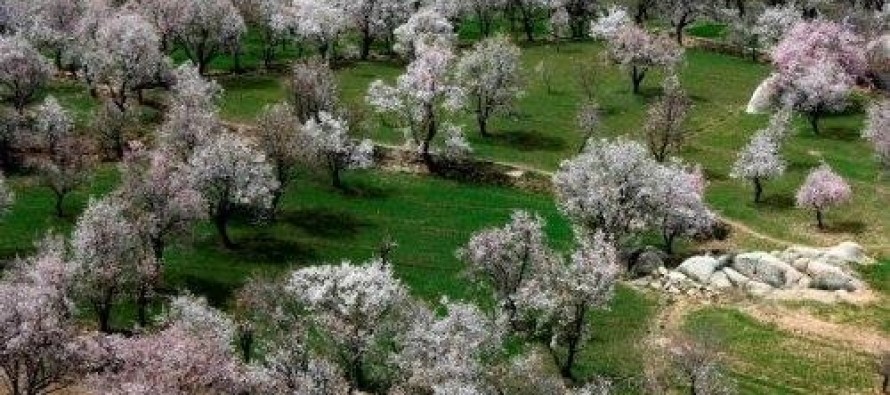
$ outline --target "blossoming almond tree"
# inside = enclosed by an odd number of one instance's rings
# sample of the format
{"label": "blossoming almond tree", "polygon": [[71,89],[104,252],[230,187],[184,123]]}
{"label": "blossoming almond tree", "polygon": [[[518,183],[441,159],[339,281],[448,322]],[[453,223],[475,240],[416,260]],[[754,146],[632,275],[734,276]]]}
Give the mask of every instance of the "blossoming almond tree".
{"label": "blossoming almond tree", "polygon": [[871,106],[868,111],[868,117],[866,126],[863,132],[863,137],[871,142],[877,159],[884,169],[890,169],[890,102],[886,101],[881,101]]}
{"label": "blossoming almond tree", "polygon": [[608,56],[616,63],[630,72],[634,94],[639,94],[641,85],[650,68],[658,67],[670,69],[678,65],[682,59],[683,49],[668,37],[661,35],[655,35],[638,26],[631,24],[626,24],[621,27],[608,39],[607,46]]}
{"label": "blossoming almond tree", "polygon": [[3,88],[0,92],[4,100],[10,101],[19,114],[23,114],[26,105],[33,99],[35,95],[49,80],[53,72],[53,68],[38,51],[31,46],[22,36],[0,36],[0,84]]}
{"label": "blossoming almond tree", "polygon": [[407,129],[410,142],[416,145],[428,166],[432,165],[431,147],[433,140],[438,133],[446,111],[454,112],[463,106],[465,94],[453,79],[452,70],[454,55],[450,48],[442,45],[420,45],[417,58],[407,67],[406,73],[399,76],[394,86],[388,85],[379,79],[370,85],[366,101],[378,112],[394,114]]}
{"label": "blossoming almond tree", "polygon": [[523,82],[520,67],[520,49],[503,36],[498,36],[477,42],[472,51],[466,52],[456,65],[456,78],[470,99],[467,104],[475,114],[480,132],[483,136],[488,136],[488,124],[491,116],[499,112],[508,111],[519,97],[523,94],[522,87]]}
{"label": "blossoming almond tree", "polygon": [[200,74],[206,74],[209,63],[220,53],[227,48],[237,43],[246,31],[246,27],[243,19],[230,0],[195,0],[182,3],[178,11],[178,16],[174,19],[176,23],[173,29],[173,35],[191,61],[196,64]]}
{"label": "blossoming almond tree", "polygon": [[177,68],[173,74],[175,81],[172,90],[169,109],[163,122],[158,131],[161,147],[177,154],[186,161],[197,147],[204,144],[221,133],[223,129],[218,113],[217,101],[221,95],[223,89],[213,80],[204,79],[193,65],[186,63]]}
{"label": "blossoming almond tree", "polygon": [[394,336],[403,322],[400,317],[408,307],[409,297],[407,288],[393,274],[392,267],[379,261],[373,261],[361,266],[345,262],[339,265],[326,265],[301,269],[292,273],[286,287],[287,293],[306,308],[311,322],[331,347],[335,360],[346,373],[352,390],[367,388],[369,383],[365,374],[373,349]]}
{"label": "blossoming almond tree", "polygon": [[763,191],[763,181],[780,176],[785,172],[786,164],[781,155],[781,145],[778,139],[768,128],[756,133],[748,144],[738,154],[738,158],[733,166],[730,174],[731,178],[751,180],[754,186],[754,203],[761,203]]}
{"label": "blossoming almond tree", "polygon": [[811,171],[804,182],[801,186],[796,195],[796,202],[798,207],[814,210],[816,216],[817,224],[820,230],[825,228],[823,217],[824,212],[830,208],[847,202],[852,198],[852,191],[850,186],[841,176],[834,172],[828,164],[824,163]]}
{"label": "blossoming almond tree", "polygon": [[125,216],[126,204],[118,197],[110,196],[99,200],[91,199],[86,209],[78,220],[71,238],[72,258],[77,266],[76,294],[96,313],[100,332],[111,333],[111,317],[115,305],[121,302],[121,298],[128,293],[137,300],[140,325],[147,325],[147,305],[150,294],[159,277],[158,266],[154,261],[150,248],[138,232],[137,227]]}
{"label": "blossoming almond tree", "polygon": [[257,138],[258,146],[265,154],[269,162],[273,166],[278,186],[275,191],[272,206],[272,215],[275,215],[284,192],[290,183],[294,170],[302,158],[301,154],[309,142],[303,135],[303,128],[295,113],[294,107],[286,102],[266,106],[258,119]]}
{"label": "blossoming almond tree", "polygon": [[160,40],[153,26],[140,15],[134,12],[122,11],[102,21],[99,25],[94,42],[89,45],[90,49],[84,57],[85,70],[91,75],[89,79],[92,84],[104,85],[108,87],[113,101],[121,111],[125,111],[129,96],[141,88],[155,82],[164,63],[160,47]]}
{"label": "blossoming almond tree", "polygon": [[232,134],[220,134],[197,149],[189,161],[190,173],[196,186],[202,193],[206,202],[208,214],[214,221],[223,244],[227,249],[236,247],[228,234],[228,224],[236,206],[244,206],[262,210],[270,209],[274,196],[274,192],[278,187],[272,166],[268,164],[264,154],[256,149],[249,141],[240,136]]}
{"label": "blossoming almond tree", "polygon": [[326,112],[320,112],[318,120],[310,119],[302,129],[304,146],[300,148],[305,151],[304,158],[310,158],[317,165],[327,169],[331,175],[333,187],[343,189],[341,177],[342,171],[346,169],[358,169],[371,167],[373,163],[373,154],[374,148],[372,143],[369,139],[359,140],[349,137],[349,124],[344,118],[335,116]]}

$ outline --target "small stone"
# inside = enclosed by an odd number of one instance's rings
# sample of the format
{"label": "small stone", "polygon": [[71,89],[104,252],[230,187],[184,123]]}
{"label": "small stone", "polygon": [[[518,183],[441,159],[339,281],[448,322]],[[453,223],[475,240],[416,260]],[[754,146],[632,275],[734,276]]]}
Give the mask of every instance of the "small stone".
{"label": "small stone", "polygon": [[688,259],[681,264],[676,270],[686,275],[691,279],[700,283],[706,284],[711,276],[717,268],[718,264],[718,260],[710,256],[696,256]]}
{"label": "small stone", "polygon": [[731,268],[732,267],[727,267],[722,269],[722,271],[727,277],[732,284],[738,287],[744,287],[750,280],[748,277]]}
{"label": "small stone", "polygon": [[718,271],[713,274],[710,279],[708,288],[716,290],[721,290],[733,287],[732,284],[727,275],[724,271]]}

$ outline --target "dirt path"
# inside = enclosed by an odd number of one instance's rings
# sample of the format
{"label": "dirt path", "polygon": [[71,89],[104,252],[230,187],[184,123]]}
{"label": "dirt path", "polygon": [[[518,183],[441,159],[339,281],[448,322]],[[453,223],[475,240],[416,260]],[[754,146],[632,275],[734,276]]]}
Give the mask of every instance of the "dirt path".
{"label": "dirt path", "polygon": [[890,337],[871,329],[830,322],[823,320],[803,311],[795,310],[773,304],[759,303],[739,307],[739,310],[761,322],[774,325],[778,328],[804,338],[843,344],[859,352],[878,356],[885,352],[890,352]]}

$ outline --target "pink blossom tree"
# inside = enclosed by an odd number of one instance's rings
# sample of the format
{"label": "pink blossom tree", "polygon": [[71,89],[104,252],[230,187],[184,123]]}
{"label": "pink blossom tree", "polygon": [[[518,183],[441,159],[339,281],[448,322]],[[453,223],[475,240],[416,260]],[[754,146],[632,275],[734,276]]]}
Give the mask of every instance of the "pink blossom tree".
{"label": "pink blossom tree", "polygon": [[10,101],[19,114],[23,114],[25,106],[33,99],[35,95],[49,80],[53,72],[53,68],[38,51],[20,36],[0,36],[0,84],[3,88],[0,92],[4,100]]}
{"label": "pink blossom tree", "polygon": [[73,266],[65,258],[64,240],[57,237],[49,237],[40,245],[35,256],[18,261],[8,269],[0,283],[0,387],[10,394],[33,395],[49,394],[68,387],[84,374],[100,366],[102,359],[102,351],[93,335],[81,332],[76,323],[74,303],[69,297],[74,278]]}
{"label": "pink blossom tree", "polygon": [[240,136],[232,134],[221,134],[198,148],[189,160],[190,174],[196,186],[202,193],[206,202],[206,208],[209,215],[214,221],[223,244],[227,248],[235,248],[228,232],[228,224],[235,208],[241,206],[264,210],[271,208],[274,192],[278,187],[273,168],[267,162],[264,154],[256,149],[249,141]]}
{"label": "pink blossom tree", "polygon": [[241,393],[249,388],[246,368],[238,359],[232,348],[234,329],[232,320],[220,312],[208,306],[205,300],[187,296],[175,298],[171,301],[169,314],[162,320],[162,329],[158,332],[127,338],[116,336],[109,338],[108,345],[112,358],[107,368],[87,377],[86,387],[98,393],[117,394],[150,394]]}
{"label": "pink blossom tree", "polygon": [[496,113],[509,111],[515,102],[523,93],[523,85],[520,61],[520,49],[503,36],[497,36],[477,42],[472,51],[465,53],[456,65],[456,78],[469,98],[467,105],[475,113],[480,132],[484,136],[488,136],[488,126],[490,118]]}
{"label": "pink blossom tree", "polygon": [[164,52],[169,50],[177,31],[183,22],[182,18],[186,16],[184,13],[186,3],[174,0],[140,0],[135,7],[136,11],[143,15],[155,28],[160,40],[161,48]]}
{"label": "pink blossom tree", "polygon": [[333,187],[343,189],[341,174],[344,169],[355,169],[368,168],[373,165],[373,144],[369,139],[360,140],[349,137],[350,127],[346,119],[322,111],[318,116],[318,120],[310,119],[301,130],[304,135],[302,149],[304,153],[302,156],[309,159],[313,163],[328,170],[331,176]]}
{"label": "pink blossom tree", "polygon": [[850,27],[842,24],[823,20],[799,23],[789,30],[771,52],[771,57],[778,76],[777,81],[781,104],[793,106],[797,111],[807,114],[814,132],[818,134],[819,129],[818,120],[826,113],[839,111],[846,108],[849,95],[855,85],[857,78],[864,77],[867,67],[864,42]]}
{"label": "pink blossom tree", "polygon": [[850,201],[852,194],[850,186],[841,176],[834,172],[828,164],[824,163],[811,171],[798,191],[796,195],[796,202],[798,207],[813,210],[816,215],[817,224],[820,230],[825,228],[823,218],[824,212],[830,208]]}
{"label": "pink blossom tree", "polygon": [[670,69],[677,66],[682,59],[683,49],[668,37],[659,35],[653,35],[642,28],[629,23],[618,29],[613,36],[608,39],[607,47],[608,55],[613,61],[629,71],[631,75],[634,94],[639,94],[641,85],[649,69],[657,67]]}
{"label": "pink blossom tree", "polygon": [[77,266],[76,281],[76,294],[96,313],[99,331],[111,333],[111,318],[115,305],[121,302],[123,296],[132,295],[137,302],[139,323],[143,326],[147,324],[147,310],[149,298],[160,275],[149,246],[139,233],[137,228],[126,216],[126,205],[121,198],[111,196],[99,200],[91,199],[87,207],[78,220],[71,238],[72,258]]}

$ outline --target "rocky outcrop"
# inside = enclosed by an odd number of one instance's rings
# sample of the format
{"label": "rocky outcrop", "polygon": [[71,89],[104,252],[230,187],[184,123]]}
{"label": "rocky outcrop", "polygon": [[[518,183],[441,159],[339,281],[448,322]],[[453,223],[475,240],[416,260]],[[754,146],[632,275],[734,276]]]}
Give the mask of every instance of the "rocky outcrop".
{"label": "rocky outcrop", "polygon": [[855,292],[865,289],[865,283],[857,278],[854,270],[856,266],[871,263],[863,248],[856,243],[845,242],[836,246],[823,249],[799,246],[794,246],[782,251],[765,252],[761,251],[719,256],[703,255],[689,258],[673,270],[660,267],[647,277],[636,280],[636,284],[673,294],[712,296],[726,292],[741,291],[757,296],[766,296],[776,291],[799,290],[830,292]]}

